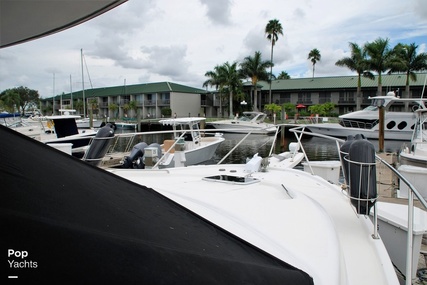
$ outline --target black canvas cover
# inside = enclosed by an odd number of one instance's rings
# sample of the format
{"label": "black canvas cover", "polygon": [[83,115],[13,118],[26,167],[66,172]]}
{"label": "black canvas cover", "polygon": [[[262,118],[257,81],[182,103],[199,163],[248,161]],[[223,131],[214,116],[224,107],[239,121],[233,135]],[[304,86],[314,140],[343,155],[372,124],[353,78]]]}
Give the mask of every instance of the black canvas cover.
{"label": "black canvas cover", "polygon": [[54,119],[54,121],[55,131],[58,138],[79,134],[75,118],[62,118],[60,119]]}
{"label": "black canvas cover", "polygon": [[1,265],[2,279],[18,284],[236,284],[313,284],[312,278],[305,273],[250,245],[175,203],[151,189],[135,184],[36,141],[0,125],[0,217],[2,261]]}

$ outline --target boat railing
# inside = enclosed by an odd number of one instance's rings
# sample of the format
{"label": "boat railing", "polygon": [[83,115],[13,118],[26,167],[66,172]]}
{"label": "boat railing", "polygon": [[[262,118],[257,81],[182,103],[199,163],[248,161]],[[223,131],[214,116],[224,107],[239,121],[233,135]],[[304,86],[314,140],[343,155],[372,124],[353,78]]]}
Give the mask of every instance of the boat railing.
{"label": "boat railing", "polygon": [[362,121],[343,119],[338,123],[344,127],[354,128],[367,129],[371,129],[376,126],[379,122],[379,120],[376,120],[372,122],[360,122]]}
{"label": "boat railing", "polygon": [[[412,277],[412,267],[417,265],[412,264],[413,233],[414,223],[414,199],[418,199],[419,203],[427,210],[427,203],[425,199],[409,180],[404,177],[396,168],[383,159],[377,154],[375,154],[376,162],[379,162],[392,172],[400,181],[409,187],[407,204],[408,208],[407,221],[407,233],[406,256],[406,285],[412,284],[411,275]],[[320,134],[313,133],[306,131],[306,126],[301,126],[290,129],[289,131],[294,133],[307,162],[308,166],[310,163],[301,141],[303,135],[313,136],[335,141],[337,146],[338,154],[340,151],[340,147],[345,141],[341,139]],[[373,230],[373,238],[378,238],[377,226],[378,222],[376,203],[373,206],[374,213],[373,214],[373,221],[374,225]],[[362,167],[366,167],[371,168],[371,172],[377,163],[367,163],[353,162],[358,164]],[[313,170],[310,166],[310,171],[314,174]],[[343,189],[349,189],[344,185]],[[367,201],[366,199],[362,199],[363,201]]]}
{"label": "boat railing", "polygon": [[[171,134],[170,140],[174,140],[174,143],[166,149],[164,154],[159,159],[159,163],[165,159],[169,153],[173,150],[177,143],[183,140],[185,136],[195,132],[195,130],[186,129],[176,130],[170,129],[172,130],[155,131],[137,132],[115,133],[115,134],[105,154],[106,161],[111,160],[110,163],[114,161],[113,165],[117,167],[119,156],[122,160],[126,154],[130,153],[135,145],[141,142],[145,142],[149,144],[154,143],[163,144],[165,137],[164,135]],[[197,129],[197,133],[201,134],[203,137],[212,136],[212,137],[220,133],[217,129]]]}

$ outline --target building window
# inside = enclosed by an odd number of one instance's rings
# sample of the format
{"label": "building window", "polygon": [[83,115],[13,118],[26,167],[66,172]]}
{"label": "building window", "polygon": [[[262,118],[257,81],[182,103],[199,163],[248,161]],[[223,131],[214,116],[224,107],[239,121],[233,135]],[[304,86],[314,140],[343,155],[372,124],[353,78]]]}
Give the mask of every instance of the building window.
{"label": "building window", "polygon": [[129,103],[130,99],[130,95],[124,95],[126,96],[121,96],[120,105],[122,105],[122,106]]}
{"label": "building window", "polygon": [[320,92],[319,95],[319,104],[325,104],[323,103],[331,102],[331,92]]}
{"label": "building window", "polygon": [[377,91],[375,90],[370,90],[366,91],[363,91],[363,99],[362,103],[367,104],[369,104],[369,106],[372,102],[372,100],[368,98],[370,97],[374,97],[377,96]]}
{"label": "building window", "polygon": [[350,91],[341,91],[339,94],[339,99],[338,103],[353,103],[355,102],[354,97],[354,92]]}
{"label": "building window", "polygon": [[280,105],[286,103],[290,103],[291,101],[290,97],[290,93],[281,93],[279,97],[279,103]]}
{"label": "building window", "polygon": [[299,103],[304,104],[309,104],[313,103],[311,101],[311,93],[307,92],[300,92],[298,95],[298,105]]}

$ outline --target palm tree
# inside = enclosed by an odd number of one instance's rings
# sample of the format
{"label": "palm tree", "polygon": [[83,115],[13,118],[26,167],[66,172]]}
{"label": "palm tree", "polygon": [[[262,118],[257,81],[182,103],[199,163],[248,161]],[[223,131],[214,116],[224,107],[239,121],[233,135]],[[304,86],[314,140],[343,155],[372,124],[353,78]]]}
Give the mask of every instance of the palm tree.
{"label": "palm tree", "polygon": [[[417,76],[415,72],[425,70],[427,69],[427,53],[421,53],[417,55],[416,51],[418,47],[415,43],[408,45],[398,43],[393,50],[393,54],[394,58],[391,63],[392,67],[390,72],[405,72],[406,76],[405,97],[410,99],[410,89],[409,84],[410,80],[415,81],[417,80]],[[409,102],[405,101],[405,111],[408,111]]]}
{"label": "palm tree", "polygon": [[291,79],[290,75],[285,71],[281,71],[281,72],[277,77],[277,79]]}
{"label": "palm tree", "polygon": [[[270,74],[272,74],[273,60],[273,48],[278,39],[278,34],[283,35],[283,29],[281,24],[278,19],[274,19],[269,21],[265,28],[265,33],[267,34],[267,38],[271,43],[271,58],[270,60],[272,64],[271,63],[270,70]],[[270,82],[269,93],[269,104],[272,104],[271,83],[272,79],[270,77],[269,84]]]}
{"label": "palm tree", "polygon": [[252,84],[254,87],[254,110],[258,112],[257,86],[258,80],[262,80],[269,81],[269,73],[265,70],[272,65],[271,61],[262,61],[261,51],[256,51],[253,57],[251,56],[245,57],[243,62],[240,63],[241,69],[240,71],[243,77],[247,77],[251,78]]}
{"label": "palm tree", "polygon": [[130,102],[129,100],[128,106],[129,104],[129,109],[134,111],[135,115],[137,113],[138,105],[137,101],[133,100],[131,100]]}
{"label": "palm tree", "polygon": [[321,60],[321,55],[319,50],[315,48],[316,49],[313,49],[309,52],[307,60],[308,59],[310,59],[312,63],[313,67],[313,77],[314,79],[315,64],[319,61]]}
{"label": "palm tree", "polygon": [[233,94],[237,94],[237,90],[240,85],[241,87],[241,74],[238,72],[237,67],[237,62],[231,63],[227,62],[220,66],[220,70],[219,75],[220,81],[224,87],[227,87],[229,94],[229,117],[233,119]]}
{"label": "palm tree", "polygon": [[82,100],[78,100],[74,105],[76,109],[79,113],[80,115],[83,111],[83,107],[84,105]]}
{"label": "palm tree", "polygon": [[358,75],[358,80],[356,100],[356,109],[359,110],[361,109],[361,76],[366,77],[373,80],[375,79],[374,75],[368,70],[368,66],[366,56],[366,51],[360,47],[358,44],[350,42],[349,45],[351,49],[351,57],[345,57],[337,61],[334,65],[340,66],[344,66],[348,68],[352,71],[356,71]]}
{"label": "palm tree", "polygon": [[119,106],[115,103],[111,103],[108,105],[108,109],[112,112],[113,116],[112,117],[116,118],[116,111],[118,110]]}
{"label": "palm tree", "polygon": [[221,66],[218,65],[214,67],[214,70],[205,72],[205,76],[209,78],[203,83],[203,87],[212,86],[210,87],[215,86],[215,90],[219,91],[220,107],[220,114],[222,114],[222,93],[224,85],[221,81],[221,74],[219,74],[223,71],[221,70]]}
{"label": "palm tree", "polygon": [[91,129],[93,126],[93,111],[98,109],[98,102],[96,98],[93,98],[89,100],[89,108],[90,106],[89,113],[89,125]]}
{"label": "palm tree", "polygon": [[377,90],[378,95],[382,95],[382,73],[390,68],[390,61],[392,53],[389,47],[389,39],[378,38],[373,43],[365,43],[364,48],[368,57],[368,61],[369,70],[376,71],[378,74],[378,92]]}

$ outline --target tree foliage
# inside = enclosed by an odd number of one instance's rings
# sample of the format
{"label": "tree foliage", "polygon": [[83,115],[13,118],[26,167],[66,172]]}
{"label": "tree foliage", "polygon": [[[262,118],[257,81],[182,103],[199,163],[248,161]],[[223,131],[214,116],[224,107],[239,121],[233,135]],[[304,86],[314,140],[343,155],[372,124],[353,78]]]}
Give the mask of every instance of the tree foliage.
{"label": "tree foliage", "polygon": [[5,90],[0,94],[0,99],[4,107],[9,110],[13,111],[16,106],[21,114],[24,115],[25,111],[30,105],[35,104],[36,106],[39,104],[40,98],[38,91],[30,89],[27,87],[20,86],[20,87],[13,88]]}
{"label": "tree foliage", "polygon": [[391,61],[392,53],[389,44],[389,39],[387,38],[385,39],[379,38],[374,41],[369,43],[369,42],[364,45],[364,49],[365,49],[368,57],[367,62],[369,70],[374,71],[378,73],[378,95],[381,95],[382,91],[382,74],[388,70],[391,65]]}
{"label": "tree foliage", "polygon": [[[406,91],[405,97],[408,98],[410,97],[410,90],[409,86],[410,80],[415,81],[417,80],[417,76],[415,72],[420,71],[427,70],[427,53],[423,53],[417,54],[417,50],[418,46],[414,43],[408,45],[399,43],[394,47],[392,51],[391,68],[389,73],[398,72],[404,72],[406,76]],[[407,102],[405,102],[405,109],[409,108]]]}
{"label": "tree foliage", "polygon": [[272,61],[263,61],[262,56],[260,51],[256,51],[253,57],[251,56],[245,57],[243,62],[240,64],[242,77],[250,78],[254,87],[254,108],[257,112],[258,108],[257,89],[257,84],[259,80],[263,80],[268,81],[269,79],[269,73],[265,70],[272,65]]}
{"label": "tree foliage", "polygon": [[289,102],[287,103],[282,104],[282,110],[284,110],[289,116],[293,116],[295,113],[296,105],[292,103]]}
{"label": "tree foliage", "polygon": [[282,110],[282,106],[278,105],[274,103],[270,103],[272,104],[268,104],[264,106],[265,110],[270,111],[273,113],[277,114]]}
{"label": "tree foliage", "polygon": [[313,67],[313,77],[314,79],[315,64],[319,61],[321,60],[321,56],[320,51],[316,48],[314,49],[313,49],[309,52],[307,60],[309,58],[312,63]]}
{"label": "tree foliage", "polygon": [[330,116],[330,115],[335,108],[335,104],[330,102],[326,102],[328,103],[313,105],[308,107],[309,112],[312,114],[317,114],[321,116]]}
{"label": "tree foliage", "polygon": [[[229,100],[229,116],[232,117],[234,113],[233,102],[234,99],[242,98],[242,90],[241,92],[242,84],[241,79],[242,79],[240,71],[237,69],[238,63],[236,62],[231,63],[225,62],[224,64],[215,66],[214,70],[206,72],[205,75],[209,79],[204,82],[203,86],[215,86],[217,91],[219,89],[220,100],[222,102],[222,94],[228,94]],[[220,101],[220,112],[221,112],[221,103]]]}
{"label": "tree foliage", "polygon": [[283,80],[284,79],[291,79],[290,75],[285,71],[281,71],[277,77],[277,79]]}
{"label": "tree foliage", "polygon": [[281,24],[278,19],[273,19],[268,22],[265,28],[265,32],[267,36],[267,38],[271,43],[271,55],[270,62],[271,60],[270,73],[270,77],[269,100],[270,105],[272,101],[271,88],[271,82],[273,74],[272,75],[273,59],[273,48],[279,37],[279,35],[283,35],[283,28]]}
{"label": "tree foliage", "polygon": [[375,79],[374,75],[369,70],[369,65],[367,59],[366,50],[355,43],[350,42],[349,44],[351,51],[350,57],[345,57],[337,61],[334,65],[340,66],[344,66],[348,68],[352,71],[356,71],[358,75],[357,92],[357,96],[356,107],[359,111],[361,107],[361,76],[374,80]]}

